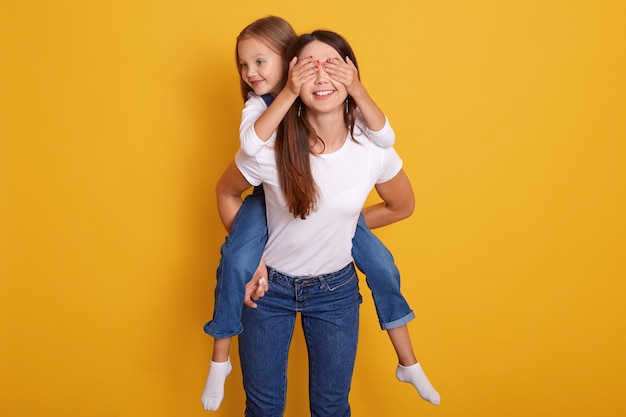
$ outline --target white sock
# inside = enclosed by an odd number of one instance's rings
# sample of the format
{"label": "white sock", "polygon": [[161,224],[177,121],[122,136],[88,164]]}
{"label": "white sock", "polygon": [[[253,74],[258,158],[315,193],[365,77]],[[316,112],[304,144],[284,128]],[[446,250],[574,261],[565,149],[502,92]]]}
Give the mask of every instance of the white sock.
{"label": "white sock", "polygon": [[219,408],[224,396],[224,387],[225,381],[232,369],[230,358],[225,362],[217,362],[211,361],[211,364],[208,376],[201,399],[204,409],[208,411],[215,411]]}
{"label": "white sock", "polygon": [[419,363],[406,367],[399,364],[396,371],[396,376],[399,381],[412,384],[417,390],[421,398],[435,405],[440,405],[440,395],[431,384],[423,371]]}

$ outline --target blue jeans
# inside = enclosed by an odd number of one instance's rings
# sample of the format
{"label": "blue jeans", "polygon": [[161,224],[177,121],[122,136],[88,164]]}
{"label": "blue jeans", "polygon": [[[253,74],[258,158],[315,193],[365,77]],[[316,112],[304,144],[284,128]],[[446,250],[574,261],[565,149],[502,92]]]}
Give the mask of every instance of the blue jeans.
{"label": "blue jeans", "polygon": [[204,332],[216,338],[225,338],[240,334],[243,329],[241,318],[246,284],[252,277],[257,268],[264,251],[267,240],[267,229],[264,192],[261,186],[254,188],[254,192],[245,198],[233,222],[230,233],[221,247],[221,259],[217,271],[217,282],[214,294],[214,306],[213,319],[204,326]]}
{"label": "blue jeans", "polygon": [[246,417],[283,417],[286,399],[288,354],[296,320],[297,313],[300,313],[309,359],[309,396],[311,417],[350,417],[349,395],[358,339],[360,297],[356,272],[352,263],[336,272],[319,276],[291,277],[268,267],[269,291],[257,301],[258,309],[244,307],[242,318],[245,330],[239,335],[239,351],[246,395]]}
{"label": "blue jeans", "polygon": [[358,221],[354,237],[352,241],[352,256],[359,270],[365,275],[367,284],[371,291],[381,329],[386,330],[397,328],[406,324],[416,317],[400,291],[400,274],[391,253],[386,247],[369,229],[362,214],[361,214]]}
{"label": "blue jeans", "polygon": [[[238,335],[242,332],[241,314],[245,292],[245,285],[252,277],[260,261],[267,239],[267,231],[264,194],[261,187],[255,187],[254,193],[246,197],[234,221],[230,234],[221,248],[222,257],[217,272],[217,280],[213,318],[204,328],[206,333],[216,338],[222,338]],[[391,253],[366,225],[362,213],[358,221],[353,242],[352,256],[357,266],[366,277],[366,282],[372,293],[381,329],[386,330],[403,326],[415,317],[407,302],[400,292],[400,275]]]}

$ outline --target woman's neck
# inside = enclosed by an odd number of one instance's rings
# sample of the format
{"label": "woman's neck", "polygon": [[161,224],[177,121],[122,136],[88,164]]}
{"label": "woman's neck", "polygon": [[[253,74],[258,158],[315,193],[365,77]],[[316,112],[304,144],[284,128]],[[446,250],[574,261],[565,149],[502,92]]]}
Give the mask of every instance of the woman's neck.
{"label": "woman's neck", "polygon": [[346,139],[348,132],[342,113],[336,114],[326,114],[314,116],[309,118],[309,121],[315,130],[318,136],[323,140],[323,144],[318,141],[312,144],[312,151],[318,154],[331,153],[336,151],[342,147]]}

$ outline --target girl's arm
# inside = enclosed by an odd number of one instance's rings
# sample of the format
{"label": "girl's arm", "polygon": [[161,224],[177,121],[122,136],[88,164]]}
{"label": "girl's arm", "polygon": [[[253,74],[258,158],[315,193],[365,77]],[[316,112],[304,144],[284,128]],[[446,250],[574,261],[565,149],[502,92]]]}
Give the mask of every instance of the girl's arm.
{"label": "girl's arm", "polygon": [[363,118],[358,108],[357,109],[356,120],[355,122],[368,139],[378,146],[383,148],[387,148],[393,146],[395,142],[395,133],[387,119],[385,125],[381,130],[375,131],[369,128]]}
{"label": "girl's arm", "polygon": [[301,85],[315,74],[317,64],[310,58],[297,63],[297,57],[294,57],[289,64],[288,76],[288,80],[285,86],[274,99],[270,107],[248,106],[248,102],[243,112],[242,121],[240,128],[240,137],[242,149],[249,155],[253,155],[257,153],[272,136],[290,108],[299,95]]}
{"label": "girl's arm", "polygon": [[[382,147],[389,147],[393,145],[395,141],[395,135],[385,115],[371,97],[359,79],[358,71],[354,64],[347,56],[345,62],[339,59],[329,59],[323,63],[323,69],[328,72],[332,79],[342,83],[346,88],[349,95],[354,99],[358,109],[356,122],[373,142]],[[368,128],[363,130],[363,125]]]}
{"label": "girl's arm", "polygon": [[404,170],[400,170],[396,176],[387,182],[376,185],[376,189],[383,202],[364,208],[363,212],[367,225],[371,229],[382,227],[406,218],[412,214],[415,206],[415,199],[412,187],[408,178]]}
{"label": "girl's arm", "polygon": [[294,79],[300,80],[303,75],[311,67],[304,65],[307,63],[301,63],[301,65],[297,65],[297,57],[294,57],[289,64],[288,82],[285,86],[274,99],[272,103],[262,115],[258,118],[254,124],[254,129],[259,139],[266,142],[276,130],[290,108],[299,95],[300,87],[301,84],[294,83]]}

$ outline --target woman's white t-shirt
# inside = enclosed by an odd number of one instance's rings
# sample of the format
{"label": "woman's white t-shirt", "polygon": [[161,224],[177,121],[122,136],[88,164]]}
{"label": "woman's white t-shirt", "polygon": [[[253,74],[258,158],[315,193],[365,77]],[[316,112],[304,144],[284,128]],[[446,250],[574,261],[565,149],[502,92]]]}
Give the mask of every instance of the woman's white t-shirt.
{"label": "woman's white t-shirt", "polygon": [[352,261],[352,241],[359,215],[368,196],[375,184],[384,183],[395,177],[402,167],[402,161],[393,148],[382,148],[369,141],[359,128],[355,125],[355,141],[348,137],[340,149],[332,153],[310,156],[312,173],[320,195],[317,209],[305,219],[295,218],[288,210],[280,188],[273,145],[275,136],[253,157],[240,150],[236,156],[237,167],[251,185],[263,184],[267,208],[268,240],[264,255],[266,265],[286,274],[294,276],[307,276],[324,274],[337,271]]}

